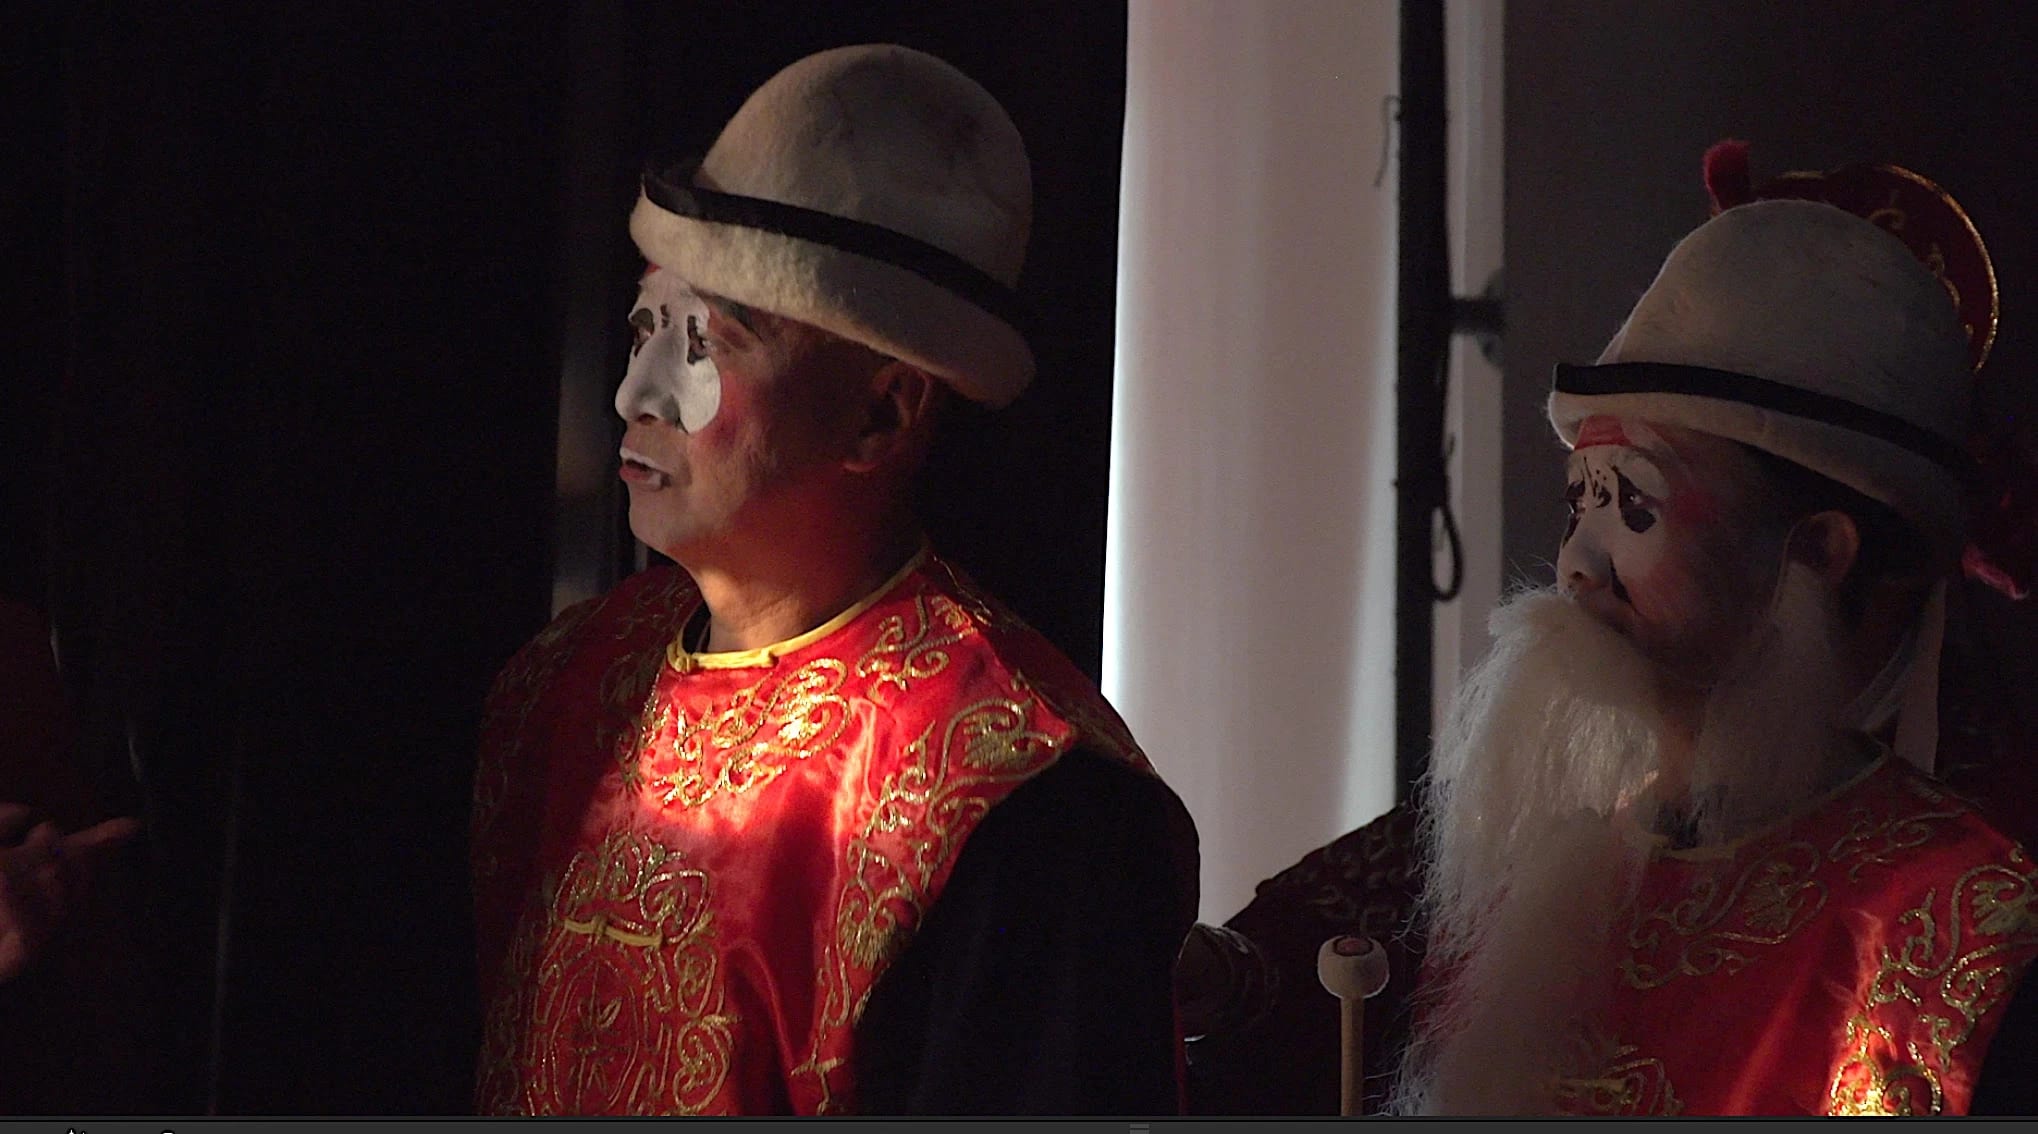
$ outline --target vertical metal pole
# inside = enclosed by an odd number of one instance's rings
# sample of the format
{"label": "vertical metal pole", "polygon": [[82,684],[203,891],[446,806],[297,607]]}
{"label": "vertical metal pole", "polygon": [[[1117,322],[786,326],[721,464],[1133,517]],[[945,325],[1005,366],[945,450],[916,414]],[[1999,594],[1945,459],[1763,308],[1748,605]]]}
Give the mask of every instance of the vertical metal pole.
{"label": "vertical metal pole", "polygon": [[1406,801],[1426,768],[1431,740],[1435,600],[1432,523],[1442,488],[1441,445],[1444,409],[1439,378],[1449,338],[1451,290],[1446,232],[1445,31],[1443,0],[1402,0],[1400,7],[1400,56],[1397,278],[1396,681],[1395,749],[1398,799]]}

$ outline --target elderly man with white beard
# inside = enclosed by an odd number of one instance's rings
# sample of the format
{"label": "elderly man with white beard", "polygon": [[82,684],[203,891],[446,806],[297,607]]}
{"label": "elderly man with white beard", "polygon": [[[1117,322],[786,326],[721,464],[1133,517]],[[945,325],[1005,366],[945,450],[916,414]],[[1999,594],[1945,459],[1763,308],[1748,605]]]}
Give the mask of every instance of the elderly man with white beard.
{"label": "elderly man with white beard", "polygon": [[1749,187],[1744,147],[1728,142],[1706,160],[1717,215],[1680,243],[1595,366],[1559,366],[1548,411],[1568,455],[1568,521],[1553,585],[1517,594],[1494,615],[1495,646],[1454,700],[1422,797],[1418,912],[1428,945],[1412,1034],[1394,1091],[1398,1110],[1450,1114],[1854,1114],[2032,1111],[2038,990],[2023,978],[2038,947],[2038,873],[2025,851],[1932,777],[1946,589],[1967,547],[1975,463],[1967,453],[1972,378],[1994,333],[1994,277],[1964,212],[1932,184],[1893,167],[1856,167]]}

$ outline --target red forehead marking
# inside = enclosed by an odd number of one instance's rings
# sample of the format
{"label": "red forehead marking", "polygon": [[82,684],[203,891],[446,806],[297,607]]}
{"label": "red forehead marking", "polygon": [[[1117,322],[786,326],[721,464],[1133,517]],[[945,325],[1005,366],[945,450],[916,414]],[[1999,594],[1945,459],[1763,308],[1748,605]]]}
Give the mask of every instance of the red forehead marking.
{"label": "red forehead marking", "polygon": [[1581,449],[1594,446],[1609,445],[1624,447],[1634,447],[1623,430],[1618,419],[1607,415],[1596,415],[1588,418],[1581,424],[1574,449]]}

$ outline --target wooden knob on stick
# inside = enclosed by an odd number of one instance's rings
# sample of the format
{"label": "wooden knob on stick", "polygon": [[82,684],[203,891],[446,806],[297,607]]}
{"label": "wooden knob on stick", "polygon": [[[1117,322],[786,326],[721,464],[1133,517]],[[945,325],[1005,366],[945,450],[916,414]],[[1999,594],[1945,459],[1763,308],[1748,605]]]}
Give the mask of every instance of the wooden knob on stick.
{"label": "wooden knob on stick", "polygon": [[1340,1081],[1341,1115],[1359,1115],[1362,1098],[1364,1001],[1382,991],[1390,978],[1385,950],[1370,937],[1342,936],[1326,940],[1319,948],[1317,970],[1322,987],[1340,999]]}

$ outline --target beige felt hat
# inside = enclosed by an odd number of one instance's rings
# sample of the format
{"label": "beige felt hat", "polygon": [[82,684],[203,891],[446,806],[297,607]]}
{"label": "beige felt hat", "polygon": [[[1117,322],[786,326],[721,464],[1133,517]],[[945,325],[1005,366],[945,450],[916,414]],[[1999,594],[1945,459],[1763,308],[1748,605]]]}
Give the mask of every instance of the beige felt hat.
{"label": "beige felt hat", "polygon": [[1727,209],[1681,240],[1594,366],[1558,366],[1547,408],[1560,438],[1572,445],[1584,418],[1602,413],[1679,426],[1741,442],[1809,468],[1894,508],[1948,552],[1964,544],[1965,491],[1973,462],[1964,448],[1971,426],[1970,342],[1946,289],[1903,243],[1870,221],[1823,202],[1767,199]]}
{"label": "beige felt hat", "polygon": [[975,401],[999,407],[1019,396],[1036,368],[1016,290],[1033,215],[1030,166],[1019,132],[995,99],[972,79],[935,57],[897,45],[864,45],[827,50],[791,64],[750,95],[698,166],[648,172],[631,218],[631,234],[647,260],[680,274],[696,289],[817,326],[921,367]]}

